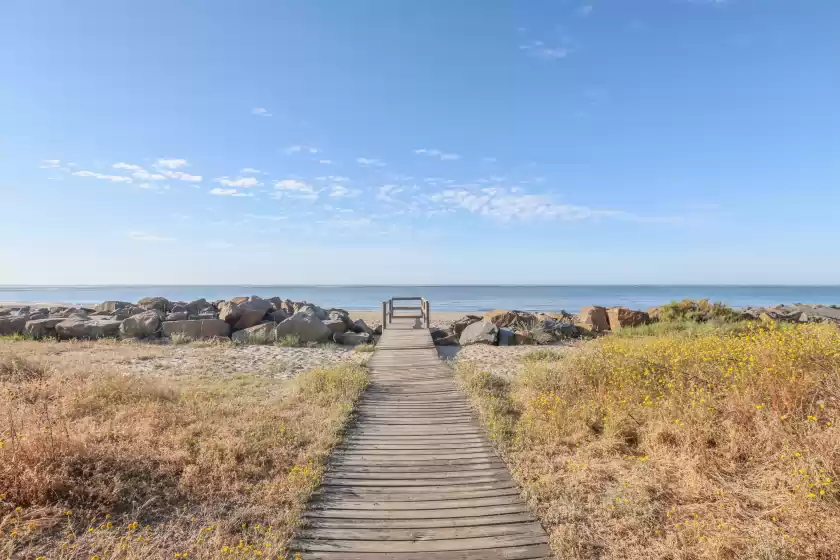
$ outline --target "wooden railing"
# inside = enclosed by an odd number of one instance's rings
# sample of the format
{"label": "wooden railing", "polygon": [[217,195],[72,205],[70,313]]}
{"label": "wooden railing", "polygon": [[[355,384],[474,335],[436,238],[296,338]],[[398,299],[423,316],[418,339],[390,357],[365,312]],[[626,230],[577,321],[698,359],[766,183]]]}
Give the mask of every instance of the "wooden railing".
{"label": "wooden railing", "polygon": [[[431,323],[430,316],[430,302],[422,297],[396,297],[389,300],[382,302],[382,321],[383,329],[395,319],[422,319],[426,328],[430,328]],[[418,305],[413,305],[401,304],[398,302],[418,302]],[[409,311],[417,312],[417,314],[404,314],[398,312],[407,312]]]}

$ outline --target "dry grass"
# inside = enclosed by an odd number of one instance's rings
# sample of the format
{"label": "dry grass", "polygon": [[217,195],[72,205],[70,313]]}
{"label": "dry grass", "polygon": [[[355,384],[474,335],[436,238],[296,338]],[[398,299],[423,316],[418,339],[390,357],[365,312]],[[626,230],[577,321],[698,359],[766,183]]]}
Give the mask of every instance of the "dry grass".
{"label": "dry grass", "polygon": [[562,358],[526,362],[522,375],[511,384],[463,363],[458,372],[526,493],[530,503],[548,529],[554,551],[561,558],[638,559],[646,558],[689,559],[752,558],[767,559],[836,559],[840,544],[840,494],[836,481],[840,471],[840,431],[835,424],[840,403],[840,333],[833,326],[805,325],[782,329],[771,323],[736,332],[718,331],[645,337],[604,337]]}
{"label": "dry grass", "polygon": [[375,346],[372,342],[367,344],[359,344],[354,347],[354,351],[358,353],[371,353],[375,351]]}
{"label": "dry grass", "polygon": [[173,377],[121,375],[114,370],[114,361],[154,357],[166,348],[98,342],[84,345],[23,343],[0,344],[0,555],[4,558],[107,559],[219,558],[229,549],[253,557],[276,557],[281,553],[312,490],[317,486],[329,451],[340,439],[340,432],[368,378],[363,368],[353,363],[303,373],[291,382],[244,374],[213,377],[210,372]]}

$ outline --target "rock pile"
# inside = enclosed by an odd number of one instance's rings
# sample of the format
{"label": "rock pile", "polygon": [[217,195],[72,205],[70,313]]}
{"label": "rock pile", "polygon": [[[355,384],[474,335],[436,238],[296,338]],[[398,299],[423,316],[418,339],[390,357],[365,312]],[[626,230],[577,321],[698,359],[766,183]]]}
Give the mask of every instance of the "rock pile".
{"label": "rock pile", "polygon": [[54,337],[60,339],[95,339],[109,337],[150,340],[165,337],[181,336],[195,340],[201,339],[230,338],[237,342],[272,342],[288,336],[296,337],[301,342],[322,342],[332,340],[341,344],[354,345],[372,342],[375,331],[361,320],[353,321],[344,309],[324,309],[307,302],[295,302],[276,297],[268,299],[252,296],[212,302],[202,299],[189,302],[170,301],[162,297],[143,298],[135,304],[122,301],[107,301],[92,307],[75,307],[32,308],[28,307],[0,308],[0,336],[19,334],[34,338]]}

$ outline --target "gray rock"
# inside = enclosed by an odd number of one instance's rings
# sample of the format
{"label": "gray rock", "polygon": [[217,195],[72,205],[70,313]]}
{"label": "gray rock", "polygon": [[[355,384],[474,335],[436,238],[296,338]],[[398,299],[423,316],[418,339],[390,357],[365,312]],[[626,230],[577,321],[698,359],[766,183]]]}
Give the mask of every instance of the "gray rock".
{"label": "gray rock", "polygon": [[165,313],[170,310],[171,304],[167,298],[158,296],[159,297],[146,297],[138,301],[137,306],[146,310],[157,310]]}
{"label": "gray rock", "polygon": [[269,311],[273,310],[272,304],[266,300],[258,299],[248,300],[237,303],[233,301],[225,302],[220,306],[219,313],[219,318],[232,325],[235,330],[242,330],[257,325]]}
{"label": "gray rock", "polygon": [[214,306],[208,302],[205,298],[201,298],[190,302],[185,306],[187,311],[192,315],[196,315],[203,312],[209,308],[212,308],[214,313],[217,311]]}
{"label": "gray rock", "polygon": [[568,323],[557,322],[552,325],[551,331],[557,339],[577,338],[580,334],[580,332],[576,326]]}
{"label": "gray rock", "polygon": [[110,300],[94,306],[96,312],[105,312],[110,314],[117,310],[126,307],[130,307],[134,305],[130,302]]}
{"label": "gray rock", "polygon": [[161,323],[161,315],[164,311],[153,309],[142,313],[133,315],[123,320],[120,326],[120,333],[123,337],[130,338],[144,338],[158,335]]}
{"label": "gray rock", "polygon": [[219,315],[218,311],[213,307],[208,307],[201,310],[195,314],[190,314],[190,318],[195,319],[218,319]]}
{"label": "gray rock", "polygon": [[118,335],[121,321],[106,319],[90,319],[79,317],[71,317],[55,325],[56,335],[60,338],[95,339],[107,337],[114,337]]}
{"label": "gray rock", "polygon": [[242,343],[263,343],[276,341],[277,337],[274,323],[264,323],[241,330],[235,332],[231,335],[231,339],[235,342]]}
{"label": "gray rock", "polygon": [[55,306],[57,307],[53,307],[49,308],[49,313],[52,315],[57,315],[61,313],[67,309],[67,307],[65,306]]}
{"label": "gray rock", "polygon": [[350,330],[357,333],[364,333],[369,335],[373,335],[373,330],[369,328],[365,322],[361,319],[359,319],[354,322]]}
{"label": "gray rock", "polygon": [[339,344],[348,345],[352,345],[367,344],[371,342],[372,338],[370,334],[365,333],[344,332],[346,333],[335,333],[333,336],[333,340]]}
{"label": "gray rock", "polygon": [[283,309],[277,309],[265,316],[274,322],[278,323],[283,321],[290,316]]}
{"label": "gray rock", "polygon": [[275,310],[281,310],[283,307],[284,301],[282,298],[278,297],[272,297],[267,299],[272,305],[273,306]]}
{"label": "gray rock", "polygon": [[179,303],[175,302],[170,307],[169,312],[174,313],[185,313],[189,314],[190,310],[187,304],[183,303]]}
{"label": "gray rock", "polygon": [[465,346],[471,344],[496,344],[498,337],[499,329],[492,323],[481,321],[472,324],[466,327],[461,334],[459,341],[461,346]]}
{"label": "gray rock", "polygon": [[165,321],[182,321],[190,319],[189,313],[185,310],[181,311],[175,311],[171,312],[166,315]]}
{"label": "gray rock", "polygon": [[454,346],[459,345],[459,335],[453,333],[446,336],[438,338],[434,340],[435,345],[440,346]]}
{"label": "gray rock", "polygon": [[63,322],[65,319],[61,317],[55,317],[53,318],[49,318],[33,320],[28,321],[25,326],[25,334],[33,338],[40,338],[52,336],[56,336],[56,332],[55,328],[57,324]]}
{"label": "gray rock", "polygon": [[45,319],[49,317],[49,312],[46,310],[42,310],[44,311],[39,310],[39,311],[32,313],[27,317],[30,321],[42,319]]}
{"label": "gray rock", "polygon": [[10,308],[0,308],[0,317],[8,316],[11,315],[12,311]]}
{"label": "gray rock", "polygon": [[328,320],[322,322],[330,329],[331,333],[343,333],[347,331],[347,326],[343,320],[328,319]]}
{"label": "gray rock", "polygon": [[295,313],[304,313],[314,315],[317,319],[322,320],[328,319],[326,311],[316,305],[304,302],[304,303],[295,306]]}
{"label": "gray rock", "polygon": [[61,312],[56,314],[59,317],[69,318],[70,317],[87,317],[88,313],[85,309],[81,308],[68,308]]}
{"label": "gray rock", "polygon": [[192,339],[212,338],[223,337],[227,338],[230,334],[230,325],[226,322],[219,319],[212,320],[192,320],[166,321],[162,323],[162,331],[165,336],[170,337],[174,334],[182,334]]}
{"label": "gray rock", "polygon": [[473,315],[467,315],[455,321],[452,325],[452,329],[455,334],[460,336],[463,332],[468,326],[478,322],[483,321],[481,317]]}
{"label": "gray rock", "polygon": [[299,335],[301,342],[316,342],[329,340],[333,332],[320,320],[313,315],[306,313],[295,313],[293,316],[278,324],[276,328],[277,338],[279,339],[289,335]]}
{"label": "gray rock", "polygon": [[135,315],[146,312],[146,311],[143,307],[131,306],[133,307],[123,308],[118,310],[114,312],[113,317],[117,320],[123,320]]}
{"label": "gray rock", "polygon": [[0,336],[7,336],[17,334],[23,334],[28,318],[27,316],[19,316],[9,315],[0,317]]}

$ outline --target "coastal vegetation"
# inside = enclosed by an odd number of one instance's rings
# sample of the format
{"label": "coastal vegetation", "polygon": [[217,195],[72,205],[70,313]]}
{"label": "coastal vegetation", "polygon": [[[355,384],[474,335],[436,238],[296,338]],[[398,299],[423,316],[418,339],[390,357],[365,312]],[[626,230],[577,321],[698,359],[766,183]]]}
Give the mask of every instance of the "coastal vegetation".
{"label": "coastal vegetation", "polygon": [[[317,487],[328,455],[337,442],[354,404],[368,382],[365,368],[350,361],[301,373],[293,380],[247,374],[221,375],[208,366],[180,375],[128,375],[102,364],[152,361],[162,350],[154,346],[102,341],[94,343],[3,342],[0,348],[0,554],[3,558],[124,559],[218,558],[228,553],[277,558],[282,552],[312,491]],[[97,361],[107,352],[109,362]]]}
{"label": "coastal vegetation", "polygon": [[834,324],[781,325],[773,321],[708,324],[696,330],[696,309],[676,304],[671,321],[618,331],[565,353],[539,349],[523,356],[522,373],[514,379],[493,375],[469,361],[458,364],[458,375],[534,510],[548,530],[554,552],[561,558],[833,558],[840,547],[840,501],[837,415],[840,404],[840,332]]}

